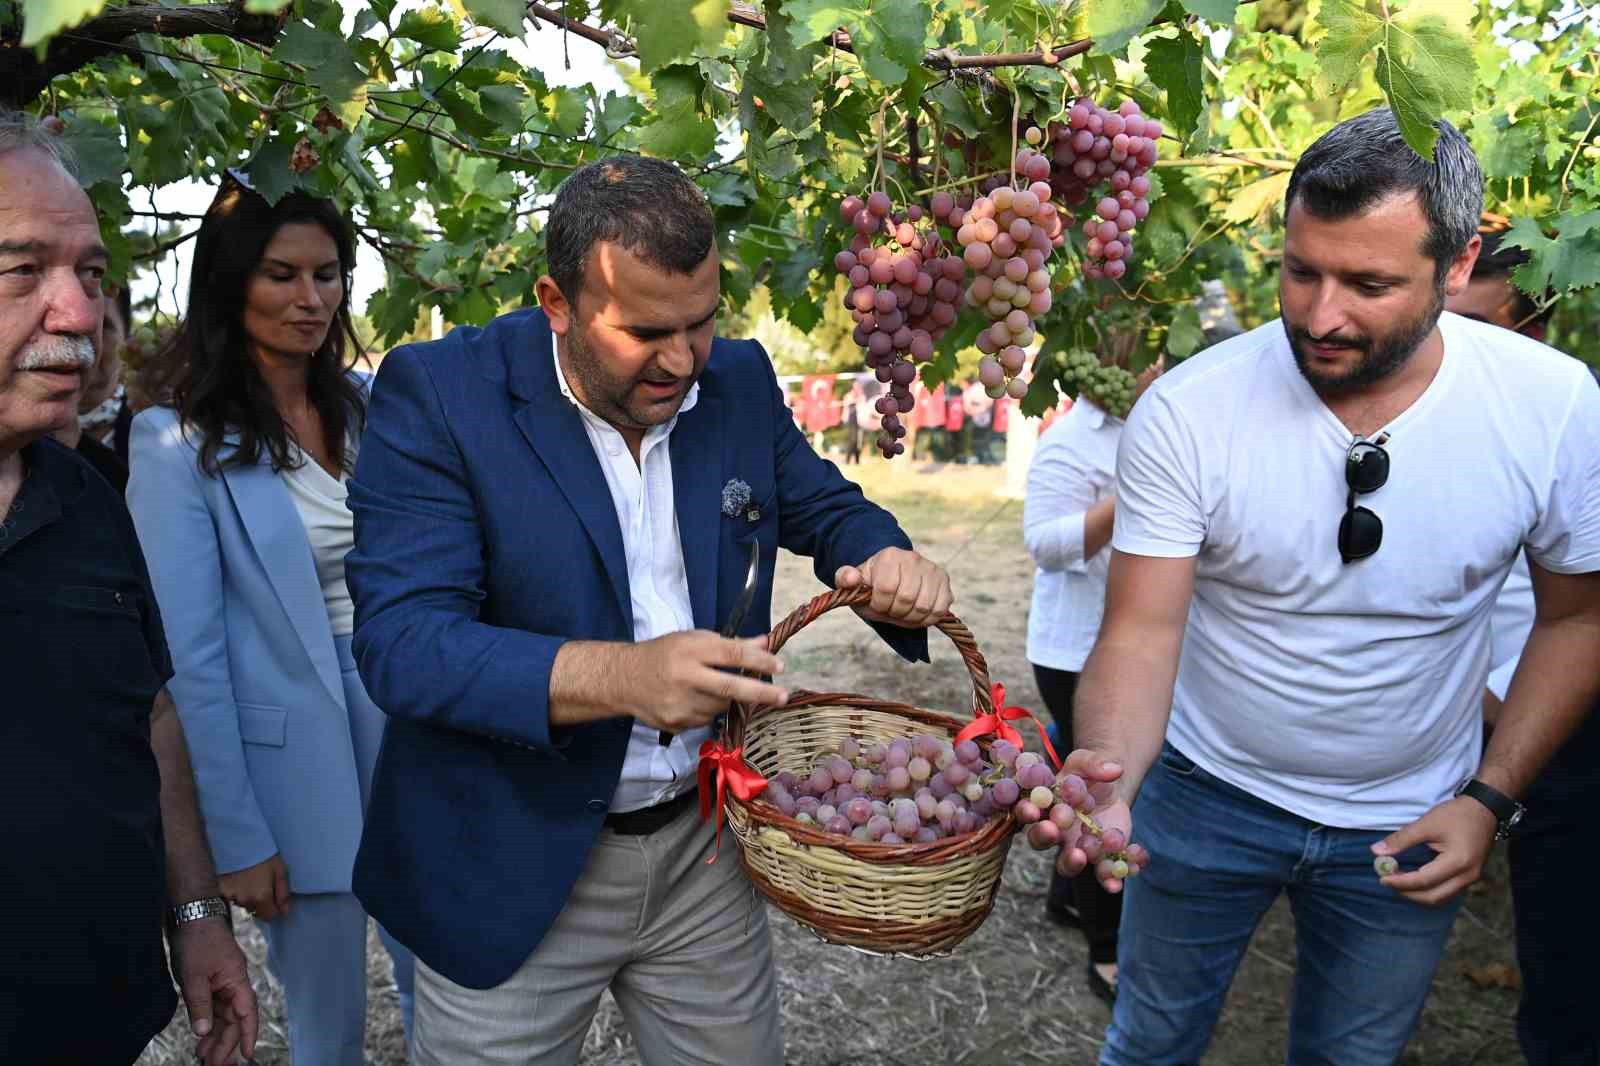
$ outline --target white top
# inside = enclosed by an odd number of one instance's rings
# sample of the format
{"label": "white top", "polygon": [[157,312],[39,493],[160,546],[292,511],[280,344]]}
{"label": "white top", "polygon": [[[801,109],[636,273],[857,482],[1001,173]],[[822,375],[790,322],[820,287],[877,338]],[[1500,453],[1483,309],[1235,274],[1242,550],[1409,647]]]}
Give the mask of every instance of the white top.
{"label": "white top", "polygon": [[1096,638],[1102,617],[1110,553],[1109,545],[1085,560],[1085,515],[1088,509],[1113,493],[1117,448],[1124,424],[1082,395],[1067,412],[1053,423],[1040,438],[1028,471],[1023,526],[1024,543],[1036,566],[1026,642],[1026,656],[1032,664],[1065,671],[1080,672]]}
{"label": "white top", "polygon": [[1346,496],[1343,467],[1352,436],[1299,374],[1279,320],[1221,343],[1162,376],[1134,409],[1119,451],[1115,548],[1144,556],[1198,557],[1196,584],[1178,671],[1168,738],[1216,776],[1288,811],[1331,826],[1388,830],[1410,822],[1441,801],[1480,761],[1482,695],[1490,665],[1489,620],[1494,598],[1523,545],[1542,566],[1562,574],[1600,570],[1600,390],[1583,365],[1530,339],[1447,313],[1438,322],[1445,348],[1441,369],[1422,396],[1387,426],[1392,464],[1387,485],[1359,500],[1383,519],[1383,542],[1375,556],[1342,565],[1335,542]]}
{"label": "white top", "polygon": [[315,459],[295,448],[294,455],[301,465],[280,470],[279,475],[304,524],[334,637],[351,636],[354,625],[354,607],[345,581],[345,558],[354,543],[353,516],[347,505],[347,480],[343,474],[335,479]]}
{"label": "white top", "polygon": [[1534,622],[1535,606],[1530,572],[1525,557],[1519,554],[1494,604],[1490,622],[1492,647],[1487,688],[1503,701]]}
{"label": "white top", "polygon": [[[675,508],[674,485],[668,441],[679,417],[698,403],[698,382],[691,385],[676,416],[644,433],[637,464],[620,432],[585,407],[570,390],[557,357],[553,355],[560,391],[577,409],[605,477],[621,530],[627,566],[635,641],[642,642],[670,633],[694,629],[694,620]],[[712,734],[708,727],[677,734],[669,747],[660,746],[658,730],[635,722],[610,809],[619,813],[664,803],[694,785],[699,745]]]}

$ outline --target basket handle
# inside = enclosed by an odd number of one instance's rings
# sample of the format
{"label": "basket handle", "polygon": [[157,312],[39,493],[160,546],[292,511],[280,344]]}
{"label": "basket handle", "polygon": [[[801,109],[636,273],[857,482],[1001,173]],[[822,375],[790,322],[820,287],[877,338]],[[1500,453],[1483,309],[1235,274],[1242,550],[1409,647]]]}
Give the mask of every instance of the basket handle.
{"label": "basket handle", "polygon": [[[827,612],[841,607],[862,605],[870,602],[872,591],[868,586],[860,585],[850,589],[837,589],[820,594],[796,609],[774,626],[769,636],[768,650],[775,654],[802,629]],[[947,636],[955,646],[968,670],[973,686],[973,716],[992,713],[991,684],[987,664],[970,630],[953,614],[947,613],[932,625]],[[735,702],[733,715],[738,721],[734,736],[743,736],[743,725],[749,714],[749,708]]]}

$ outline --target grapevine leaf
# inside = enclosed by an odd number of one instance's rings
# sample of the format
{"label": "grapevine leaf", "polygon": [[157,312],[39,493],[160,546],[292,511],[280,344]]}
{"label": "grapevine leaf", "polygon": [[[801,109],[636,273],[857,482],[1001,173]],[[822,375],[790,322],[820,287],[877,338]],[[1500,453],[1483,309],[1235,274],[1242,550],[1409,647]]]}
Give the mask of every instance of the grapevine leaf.
{"label": "grapevine leaf", "polygon": [[635,10],[633,22],[641,71],[653,71],[713,48],[726,33],[730,0],[684,0],[676,3],[645,3]]}
{"label": "grapevine leaf", "polygon": [[748,177],[725,170],[716,171],[702,179],[701,183],[707,194],[708,201],[715,207],[744,207],[754,202],[755,192]]}
{"label": "grapevine leaf", "polygon": [[20,44],[24,47],[32,47],[41,44],[60,32],[73,28],[97,14],[105,7],[105,0],[22,0],[22,9],[24,29]]}
{"label": "grapevine leaf", "polygon": [[429,49],[448,52],[456,50],[460,43],[460,32],[454,21],[442,10],[435,6],[406,11],[394,32],[394,36],[416,41]]}
{"label": "grapevine leaf", "polygon": [[1180,131],[1187,133],[1194,129],[1204,105],[1202,53],[1198,41],[1189,33],[1181,32],[1175,37],[1162,37],[1151,40],[1146,58],[1146,69],[1152,81],[1167,92],[1167,112]]}
{"label": "grapevine leaf", "polygon": [[288,6],[293,0],[245,0],[244,7],[245,12],[252,14],[276,14]]}
{"label": "grapevine leaf", "polygon": [[648,153],[667,158],[702,158],[715,148],[717,128],[713,121],[701,115],[698,108],[698,98],[703,83],[698,70],[688,66],[676,66],[656,73],[653,79],[656,95],[655,119],[641,133],[640,144]]}
{"label": "grapevine leaf", "polygon": [[127,157],[115,127],[89,121],[76,121],[69,124],[61,136],[76,156],[79,183],[86,188],[101,182],[119,183],[127,163]]}
{"label": "grapevine leaf", "polygon": [[354,56],[344,38],[335,32],[316,29],[299,21],[288,24],[273,51],[273,58],[281,62],[297,65],[309,71],[334,61],[345,60],[354,63]]}
{"label": "grapevine leaf", "polygon": [[1107,56],[1124,48],[1130,40],[1148,25],[1165,6],[1165,0],[1081,0],[1078,6],[1075,26],[1079,34],[1093,38],[1096,52]]}
{"label": "grapevine leaf", "polygon": [[1246,224],[1254,221],[1280,202],[1285,194],[1291,175],[1285,171],[1255,181],[1245,186],[1233,195],[1223,213],[1225,220],[1238,224]]}
{"label": "grapevine leaf", "polygon": [[1230,26],[1234,23],[1236,16],[1237,0],[1182,0],[1183,6],[1189,13],[1220,25]]}
{"label": "grapevine leaf", "polygon": [[775,266],[773,277],[780,291],[791,297],[799,296],[805,292],[809,284],[811,270],[822,262],[820,254],[811,245],[800,245],[782,256]]}
{"label": "grapevine leaf", "polygon": [[809,332],[823,320],[823,313],[814,300],[798,299],[789,303],[785,311],[785,319],[792,324],[803,333]]}
{"label": "grapevine leaf", "polygon": [[502,83],[486,86],[479,91],[478,96],[483,115],[506,132],[520,130],[524,123],[523,106],[527,96],[521,85],[513,83]]}
{"label": "grapevine leaf", "polygon": [[1568,212],[1554,220],[1557,238],[1547,237],[1538,222],[1528,217],[1518,217],[1502,239],[1502,244],[1528,251],[1531,259],[1513,272],[1513,279],[1520,288],[1537,298],[1549,291],[1559,294],[1600,284],[1600,210],[1579,213]]}
{"label": "grapevine leaf", "polygon": [[790,29],[790,17],[777,4],[767,4],[767,31],[763,38],[763,65],[765,76],[770,80],[810,80],[812,76],[812,63],[817,49],[815,45],[804,47],[797,45]]}
{"label": "grapevine leaf", "polygon": [[1195,353],[1204,343],[1204,334],[1201,327],[1198,309],[1192,304],[1185,304],[1177,310],[1169,326],[1166,342],[1166,352],[1179,360]]}
{"label": "grapevine leaf", "polygon": [[1376,48],[1380,47],[1384,39],[1384,23],[1382,17],[1368,12],[1362,0],[1322,0],[1318,21],[1326,32],[1315,51],[1322,64],[1323,77],[1335,93],[1339,93],[1358,79]]}
{"label": "grapevine leaf", "polygon": [[[556,132],[568,135],[577,135],[583,132],[588,116],[587,103],[582,94],[568,88],[560,87],[551,91],[544,102],[542,110]],[[656,79],[658,87],[662,76],[658,74]],[[697,76],[694,84],[699,85]]]}
{"label": "grapevine leaf", "polygon": [[1471,7],[1452,0],[1414,0],[1397,13],[1375,14],[1360,0],[1324,0],[1318,18],[1326,33],[1317,50],[1326,79],[1337,93],[1356,81],[1369,62],[1375,63],[1376,80],[1387,98],[1407,143],[1422,156],[1431,160],[1438,135],[1434,124],[1445,111],[1471,108],[1477,68],[1472,39],[1466,28]]}
{"label": "grapevine leaf", "polygon": [[789,26],[791,40],[799,48],[826,37],[842,26],[850,32],[852,45],[869,77],[889,86],[897,86],[905,81],[911,69],[920,65],[926,45],[929,11],[925,3],[913,0],[784,0],[781,10],[793,20]]}
{"label": "grapevine leaf", "polygon": [[927,93],[927,98],[935,105],[944,123],[955,128],[970,139],[980,137],[987,126],[960,85],[954,81],[948,81]]}
{"label": "grapevine leaf", "polygon": [[814,84],[808,79],[798,79],[787,81],[773,81],[766,78],[763,71],[753,68],[747,72],[744,82],[744,92],[753,100],[758,98],[767,112],[780,125],[791,130],[801,130],[811,125]]}
{"label": "grapevine leaf", "polygon": [[253,189],[270,204],[275,204],[285,195],[300,185],[300,176],[289,167],[289,160],[293,151],[294,137],[277,136],[264,145],[245,169]]}
{"label": "grapevine leaf", "polygon": [[1501,179],[1526,176],[1532,172],[1532,165],[1540,137],[1531,120],[1512,124],[1503,114],[1484,111],[1474,116],[1470,129],[1470,137],[1486,179]]}
{"label": "grapevine leaf", "polygon": [[522,38],[526,4],[519,0],[461,0],[463,6],[475,24],[485,25],[516,38]]}

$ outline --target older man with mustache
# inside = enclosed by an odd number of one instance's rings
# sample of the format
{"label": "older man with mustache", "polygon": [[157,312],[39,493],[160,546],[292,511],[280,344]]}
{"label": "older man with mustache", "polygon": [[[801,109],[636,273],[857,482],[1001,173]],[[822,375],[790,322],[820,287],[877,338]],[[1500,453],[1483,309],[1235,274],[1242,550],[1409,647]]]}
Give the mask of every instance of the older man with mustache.
{"label": "older man with mustache", "polygon": [[194,787],[181,729],[163,685],[171,670],[156,604],[128,513],[114,490],[79,457],[47,436],[76,416],[83,376],[94,363],[107,255],[90,202],[65,167],[58,145],[25,116],[0,112],[0,678],[6,693],[0,720],[0,856],[0,1047],[9,1066],[131,1063],[170,1019],[175,1002],[162,951],[160,915],[167,914],[174,973],[182,987],[202,1063],[221,1064],[254,1050],[256,1001],[221,898],[194,799]]}

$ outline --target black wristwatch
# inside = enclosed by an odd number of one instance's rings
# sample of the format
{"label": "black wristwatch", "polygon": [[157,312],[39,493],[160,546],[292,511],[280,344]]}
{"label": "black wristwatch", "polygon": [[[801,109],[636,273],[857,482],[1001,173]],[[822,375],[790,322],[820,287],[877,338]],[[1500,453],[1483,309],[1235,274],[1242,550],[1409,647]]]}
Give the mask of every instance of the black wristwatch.
{"label": "black wristwatch", "polygon": [[1505,840],[1524,817],[1526,809],[1522,804],[1494,788],[1472,777],[1467,777],[1454,790],[1454,796],[1467,796],[1481,803],[1491,811],[1497,820],[1496,840]]}

